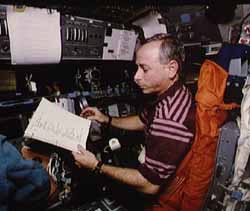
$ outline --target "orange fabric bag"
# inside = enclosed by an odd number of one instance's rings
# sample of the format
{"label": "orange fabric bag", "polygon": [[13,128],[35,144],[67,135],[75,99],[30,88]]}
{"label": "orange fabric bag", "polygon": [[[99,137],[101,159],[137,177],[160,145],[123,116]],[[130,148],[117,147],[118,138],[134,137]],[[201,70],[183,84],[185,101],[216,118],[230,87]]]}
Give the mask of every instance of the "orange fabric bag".
{"label": "orange fabric bag", "polygon": [[174,179],[159,196],[159,204],[152,207],[147,210],[160,211],[174,211],[178,210],[185,211],[197,211],[201,209],[204,203],[212,178],[215,165],[216,150],[219,131],[219,129],[225,121],[227,116],[227,111],[240,106],[235,103],[225,104],[223,100],[228,74],[224,69],[212,61],[210,60],[205,60],[201,68],[198,83],[198,89],[195,98],[197,103],[196,108],[196,133],[194,142],[189,152],[178,168]]}

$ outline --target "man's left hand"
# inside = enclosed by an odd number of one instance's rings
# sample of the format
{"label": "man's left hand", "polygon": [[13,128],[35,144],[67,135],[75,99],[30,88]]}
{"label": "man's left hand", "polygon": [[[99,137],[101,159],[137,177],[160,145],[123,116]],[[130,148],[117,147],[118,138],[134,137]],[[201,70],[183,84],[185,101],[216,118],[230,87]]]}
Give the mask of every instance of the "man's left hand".
{"label": "man's left hand", "polygon": [[93,153],[89,151],[84,149],[81,145],[78,145],[78,152],[72,152],[73,156],[75,160],[75,162],[78,167],[82,167],[87,168],[93,170],[96,166],[98,162],[98,161]]}

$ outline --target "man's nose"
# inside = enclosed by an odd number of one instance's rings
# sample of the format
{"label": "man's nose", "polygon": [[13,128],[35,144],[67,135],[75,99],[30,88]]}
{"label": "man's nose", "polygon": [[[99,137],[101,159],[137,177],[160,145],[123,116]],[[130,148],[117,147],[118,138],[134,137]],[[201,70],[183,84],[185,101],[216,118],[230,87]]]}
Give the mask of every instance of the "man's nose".
{"label": "man's nose", "polygon": [[142,68],[138,67],[136,72],[134,76],[134,80],[135,82],[141,79],[141,70],[140,69]]}

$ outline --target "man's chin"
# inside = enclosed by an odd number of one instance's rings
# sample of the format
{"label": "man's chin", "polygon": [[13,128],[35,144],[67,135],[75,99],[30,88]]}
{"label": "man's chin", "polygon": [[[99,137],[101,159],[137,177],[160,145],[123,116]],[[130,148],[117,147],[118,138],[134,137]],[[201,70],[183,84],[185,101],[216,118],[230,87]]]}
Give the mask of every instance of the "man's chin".
{"label": "man's chin", "polygon": [[142,89],[142,92],[145,94],[151,94],[151,92],[150,91],[146,89]]}
{"label": "man's chin", "polygon": [[142,89],[142,93],[148,95],[154,95],[152,96],[157,95],[157,93],[151,89]]}

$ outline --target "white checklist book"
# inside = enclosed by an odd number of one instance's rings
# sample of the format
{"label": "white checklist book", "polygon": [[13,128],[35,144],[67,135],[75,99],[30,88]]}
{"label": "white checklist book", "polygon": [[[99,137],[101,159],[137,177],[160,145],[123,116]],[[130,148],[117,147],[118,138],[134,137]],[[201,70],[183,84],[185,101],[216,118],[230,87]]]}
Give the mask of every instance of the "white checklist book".
{"label": "white checklist book", "polygon": [[86,148],[87,137],[88,137],[90,126],[91,121],[78,116],[69,112],[44,98],[43,97],[36,110],[33,115],[25,131],[24,136],[25,137],[34,139],[54,145],[72,151],[77,151],[77,145],[79,144],[85,148]]}

